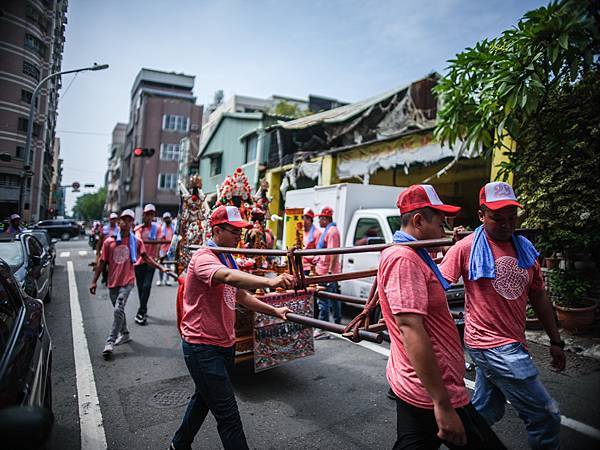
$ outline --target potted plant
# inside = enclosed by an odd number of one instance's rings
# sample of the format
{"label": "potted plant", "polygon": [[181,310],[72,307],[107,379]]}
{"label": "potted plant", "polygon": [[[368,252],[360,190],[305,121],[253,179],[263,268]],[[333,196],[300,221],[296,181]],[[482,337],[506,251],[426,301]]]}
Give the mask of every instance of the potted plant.
{"label": "potted plant", "polygon": [[533,307],[529,304],[527,304],[526,311],[526,330],[539,330],[543,329],[543,325],[537,316]]}
{"label": "potted plant", "polygon": [[595,310],[597,305],[596,300],[586,297],[591,285],[583,273],[575,270],[551,269],[549,275],[549,288],[550,294],[557,312],[557,315],[562,327],[566,330],[572,333],[583,333],[589,330],[595,319]]}

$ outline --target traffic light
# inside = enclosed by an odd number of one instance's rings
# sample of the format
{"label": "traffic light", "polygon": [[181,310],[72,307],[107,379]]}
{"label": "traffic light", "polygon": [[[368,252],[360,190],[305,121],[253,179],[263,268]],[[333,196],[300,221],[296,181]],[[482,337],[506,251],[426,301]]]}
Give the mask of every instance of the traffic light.
{"label": "traffic light", "polygon": [[155,149],[153,148],[144,148],[138,147],[133,150],[134,157],[151,157],[155,154]]}

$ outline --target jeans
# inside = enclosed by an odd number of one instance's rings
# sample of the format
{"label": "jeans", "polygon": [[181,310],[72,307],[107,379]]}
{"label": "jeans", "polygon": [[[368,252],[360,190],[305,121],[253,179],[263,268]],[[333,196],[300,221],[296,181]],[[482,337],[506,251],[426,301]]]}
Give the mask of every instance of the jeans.
{"label": "jeans", "polygon": [[125,305],[132,289],[133,289],[133,285],[128,285],[124,286],[118,286],[113,288],[109,288],[109,295],[113,308],[113,322],[110,333],[106,339],[106,343],[114,343],[119,333],[121,334],[125,334],[129,333],[126,322]]}
{"label": "jeans", "polygon": [[189,450],[196,435],[210,410],[216,420],[218,432],[225,450],[244,450],[248,448],[233,389],[228,372],[234,366],[235,346],[227,348],[203,344],[192,344],[182,341],[183,352],[186,364],[195,384],[195,391],[191,398],[181,424],[174,437],[172,442],[175,449]]}
{"label": "jeans", "polygon": [[460,447],[441,440],[436,436],[439,431],[433,410],[416,407],[397,398],[397,440],[392,450],[421,450],[438,449],[443,442],[449,449],[498,450],[506,448],[490,427],[470,403],[456,410],[463,424],[467,438],[467,445]]}
{"label": "jeans", "polygon": [[147,264],[143,263],[134,267],[140,305],[137,314],[146,315],[147,313],[147,308],[148,300],[150,295],[155,268]]}
{"label": "jeans", "polygon": [[[318,320],[329,321],[329,314],[330,310],[332,311],[335,323],[340,325],[341,321],[341,305],[340,301],[323,299],[319,298],[317,304],[318,302],[319,314]],[[325,291],[332,293],[338,293],[338,282],[325,283]]]}
{"label": "jeans", "polygon": [[475,390],[472,400],[473,405],[486,420],[491,425],[500,420],[504,414],[506,400],[510,401],[520,417],[524,422],[528,433],[529,446],[534,449],[558,449],[560,444],[559,435],[561,418],[557,404],[547,391],[539,379],[537,370],[529,354],[521,343],[512,343],[498,347],[489,349],[477,349],[467,348],[473,362],[477,365]]}

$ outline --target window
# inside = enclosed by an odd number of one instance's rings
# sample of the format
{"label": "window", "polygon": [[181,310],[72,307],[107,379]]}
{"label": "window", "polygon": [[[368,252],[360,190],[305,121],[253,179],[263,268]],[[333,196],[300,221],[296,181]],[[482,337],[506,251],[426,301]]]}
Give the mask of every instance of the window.
{"label": "window", "polygon": [[36,256],[41,257],[43,253],[43,249],[41,245],[37,239],[35,237],[31,236],[32,237],[29,237],[27,242],[29,253],[32,256]]}
{"label": "window", "polygon": [[189,119],[184,116],[171,115],[165,114],[167,115],[163,115],[163,129],[166,130],[174,131],[187,132],[189,124]]}
{"label": "window", "polygon": [[378,219],[368,218],[362,218],[358,220],[354,237],[354,245],[356,246],[365,245],[369,244],[369,238],[383,238],[383,232],[379,223]]}
{"label": "window", "polygon": [[[29,121],[25,118],[18,118],[18,131],[25,133],[27,133],[28,125]],[[40,129],[40,125],[38,123],[34,123],[33,126],[32,132],[33,136],[39,136]]]}
{"label": "window", "polygon": [[46,53],[46,46],[41,40],[30,34],[25,34],[25,48],[33,51],[37,53],[40,57],[45,57]]}
{"label": "window", "polygon": [[256,160],[257,152],[257,148],[258,138],[256,134],[255,134],[245,140],[245,156],[244,163],[248,163],[252,162]]}
{"label": "window", "polygon": [[40,77],[40,72],[38,68],[33,64],[27,61],[23,61],[23,67],[22,72],[26,75],[27,75],[36,80],[39,81]]}
{"label": "window", "polygon": [[15,154],[15,158],[22,159],[24,158],[25,148],[22,146],[17,146],[16,149]]}
{"label": "window", "polygon": [[217,155],[213,156],[210,159],[210,176],[214,176],[222,174],[221,173],[222,157],[221,153]]}
{"label": "window", "polygon": [[394,232],[401,229],[401,219],[399,215],[395,215],[393,216],[388,216],[387,219],[389,225],[392,232]]}
{"label": "window", "polygon": [[178,144],[161,144],[160,151],[160,160],[179,160],[181,152],[180,145]]}
{"label": "window", "polygon": [[31,104],[32,96],[32,92],[25,90],[22,89],[21,92],[21,101],[22,101],[28,104]]}
{"label": "window", "polygon": [[[14,289],[7,289],[4,281],[0,283],[0,355],[3,355],[11,336],[19,310],[17,299],[15,295]],[[20,247],[20,242],[16,244]]]}
{"label": "window", "polygon": [[8,174],[0,174],[0,186],[7,187],[19,187],[20,185],[20,178],[18,175]]}
{"label": "window", "polygon": [[177,173],[160,173],[158,179],[158,188],[162,190],[176,190],[177,184]]}

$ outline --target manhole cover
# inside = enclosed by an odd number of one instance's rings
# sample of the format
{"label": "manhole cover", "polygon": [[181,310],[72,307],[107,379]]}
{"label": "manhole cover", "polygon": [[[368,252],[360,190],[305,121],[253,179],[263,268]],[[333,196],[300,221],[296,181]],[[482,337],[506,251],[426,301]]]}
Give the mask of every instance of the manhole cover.
{"label": "manhole cover", "polygon": [[189,402],[190,395],[189,391],[184,389],[165,389],[157,392],[152,395],[147,402],[149,406],[162,409],[171,408],[185,405]]}

